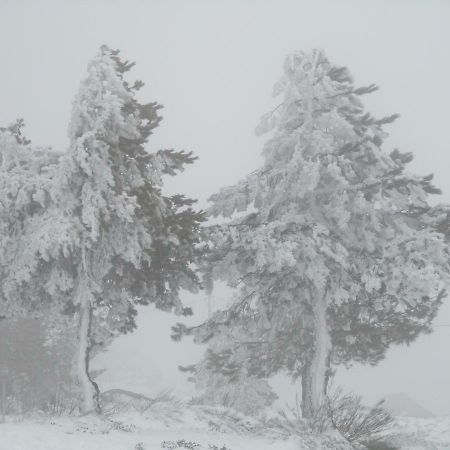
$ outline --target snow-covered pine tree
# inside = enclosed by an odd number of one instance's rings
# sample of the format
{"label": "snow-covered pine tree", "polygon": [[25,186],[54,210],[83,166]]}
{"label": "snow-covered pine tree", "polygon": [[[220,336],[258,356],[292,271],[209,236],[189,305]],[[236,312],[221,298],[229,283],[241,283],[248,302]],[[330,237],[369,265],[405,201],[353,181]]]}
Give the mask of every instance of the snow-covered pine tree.
{"label": "snow-covered pine tree", "polygon": [[[39,245],[39,239],[36,239],[36,247],[32,250],[32,242],[27,240],[39,226],[41,221],[52,204],[52,194],[54,181],[56,177],[60,154],[48,148],[35,148],[23,135],[24,122],[21,118],[7,128],[0,128],[0,277],[2,281],[2,288],[0,292],[0,317],[13,318],[34,315],[48,314],[48,305],[39,294],[41,282],[37,278],[31,279],[29,274],[38,270],[31,257],[28,262],[29,251],[36,251]],[[23,295],[21,281],[27,277],[30,295]],[[14,264],[21,258],[20,268]]]}
{"label": "snow-covered pine tree", "polygon": [[[92,347],[96,344],[103,344],[117,334],[129,331],[135,328],[136,304],[154,302],[157,307],[189,314],[181,305],[178,295],[180,288],[194,289],[199,285],[193,263],[199,223],[204,219],[202,213],[192,210],[193,201],[182,196],[164,196],[161,191],[163,175],[175,175],[194,159],[190,153],[165,150],[150,154],[145,148],[146,142],[160,120],[158,110],[162,107],[155,103],[141,104],[136,97],[136,92],[144,84],[138,81],[131,85],[124,79],[124,74],[134,65],[120,59],[118,53],[104,46],[88,67],[88,77],[84,80],[74,101],[70,129],[70,148],[62,157],[58,169],[58,178],[54,184],[55,207],[47,209],[38,229],[32,227],[15,258],[8,285],[28,288],[27,283],[33,278],[40,279],[40,297],[70,315],[77,312],[78,321],[77,375],[83,391],[82,412],[99,411],[98,390],[89,373],[89,361]],[[14,277],[14,272],[24,274],[21,278]]]}
{"label": "snow-covered pine tree", "polygon": [[274,96],[282,98],[279,105],[263,117],[257,129],[258,134],[273,132],[263,149],[264,162],[262,167],[234,186],[225,188],[211,197],[210,215],[229,218],[227,223],[209,228],[208,244],[210,248],[208,277],[225,281],[237,290],[237,298],[230,308],[215,313],[209,321],[196,328],[188,328],[179,323],[174,329],[174,339],[191,332],[199,342],[213,342],[212,349],[220,347],[220,354],[208,353],[207,359],[193,370],[202,371],[206,366],[222,374],[238,363],[251,376],[266,377],[280,370],[286,370],[302,380],[302,413],[307,418],[312,417],[325,401],[327,382],[332,365],[357,361],[375,363],[382,358],[391,343],[411,343],[421,332],[429,332],[449,279],[449,251],[443,235],[429,215],[428,194],[439,193],[431,184],[431,177],[416,176],[407,172],[405,167],[413,155],[395,150],[388,155],[381,147],[387,135],[383,128],[398,116],[376,119],[364,111],[360,97],[377,89],[374,85],[356,89],[348,69],[331,64],[322,51],[315,50],[308,54],[300,52],[288,56],[284,65],[284,75],[274,88]]}
{"label": "snow-covered pine tree", "polygon": [[216,406],[225,406],[251,416],[256,416],[276,400],[277,396],[268,382],[264,377],[257,376],[247,363],[249,356],[248,346],[253,344],[249,341],[246,326],[238,327],[234,325],[222,330],[216,335],[209,339],[205,357],[200,363],[180,368],[183,372],[190,373],[188,380],[194,383],[196,388],[201,394],[194,399],[195,403]]}

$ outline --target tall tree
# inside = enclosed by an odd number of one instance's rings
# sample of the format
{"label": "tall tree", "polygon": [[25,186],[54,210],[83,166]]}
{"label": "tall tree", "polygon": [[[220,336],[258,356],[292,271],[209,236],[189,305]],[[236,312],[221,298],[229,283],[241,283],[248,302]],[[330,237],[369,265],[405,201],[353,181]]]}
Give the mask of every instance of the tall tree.
{"label": "tall tree", "polygon": [[196,328],[174,327],[174,338],[186,333],[194,333],[198,341],[222,342],[221,354],[209,351],[206,361],[193,370],[208,366],[223,374],[238,362],[252,376],[264,377],[284,368],[302,380],[302,407],[305,418],[313,416],[324,402],[331,364],[348,364],[354,361],[375,363],[383,357],[389,344],[411,342],[421,333],[429,332],[449,279],[449,251],[443,235],[429,215],[428,195],[440,192],[431,183],[432,176],[422,177],[407,173],[406,166],[413,155],[395,150],[388,154],[381,149],[387,135],[383,128],[398,116],[376,119],[364,111],[360,97],[377,89],[374,85],[356,89],[348,69],[331,64],[322,51],[308,53],[299,52],[288,56],[284,65],[284,75],[274,88],[274,96],[281,98],[279,105],[263,117],[257,129],[258,134],[273,132],[263,149],[264,162],[262,167],[237,184],[223,189],[211,197],[210,215],[227,217],[229,222],[209,228],[209,278],[222,280],[237,289],[238,295],[230,308],[218,312],[206,323]]}
{"label": "tall tree", "polygon": [[[39,227],[47,213],[53,206],[52,187],[56,177],[60,154],[49,148],[40,148],[33,146],[23,135],[24,120],[19,120],[7,128],[0,128],[0,278],[1,282],[0,297],[0,326],[4,339],[0,365],[1,381],[5,395],[14,395],[16,403],[26,407],[38,406],[35,401],[45,402],[59,389],[56,380],[60,383],[68,381],[70,359],[61,357],[54,345],[43,348],[43,342],[49,342],[48,336],[44,336],[47,323],[60,323],[60,316],[42,294],[42,279],[38,274],[41,269],[34,265],[33,258],[27,258],[42,245],[39,236]],[[20,351],[20,355],[14,354]]]}
{"label": "tall tree", "polygon": [[174,175],[194,160],[191,153],[167,150],[151,153],[145,149],[146,142],[161,119],[157,111],[162,107],[156,103],[140,104],[135,93],[144,85],[140,80],[131,85],[123,77],[134,64],[120,60],[119,53],[104,46],[88,67],[88,77],[84,80],[74,101],[69,134],[70,144],[68,151],[62,156],[53,188],[54,207],[47,209],[38,229],[32,227],[14,261],[14,270],[25,273],[24,278],[8,280],[11,285],[29,287],[28,280],[40,280],[40,297],[60,311],[78,317],[77,375],[83,391],[82,412],[100,411],[98,387],[90,377],[89,364],[91,350],[95,344],[103,344],[117,334],[131,331],[135,326],[136,304],[154,303],[157,307],[182,313],[191,312],[182,307],[178,294],[181,288],[197,289],[198,281],[193,264],[198,227],[204,215],[191,209],[193,201],[182,196],[164,196],[161,191],[163,175]]}

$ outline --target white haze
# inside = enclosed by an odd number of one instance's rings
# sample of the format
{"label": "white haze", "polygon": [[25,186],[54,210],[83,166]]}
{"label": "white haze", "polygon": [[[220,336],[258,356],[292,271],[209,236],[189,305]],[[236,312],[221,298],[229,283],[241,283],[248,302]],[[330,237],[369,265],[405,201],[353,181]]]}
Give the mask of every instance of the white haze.
{"label": "white haze", "polygon": [[[253,131],[259,117],[272,106],[271,87],[280,75],[282,62],[286,54],[296,49],[323,48],[334,63],[348,66],[359,85],[378,84],[381,90],[363,100],[374,115],[401,114],[401,118],[390,127],[391,135],[387,146],[414,152],[415,156],[411,169],[421,174],[435,173],[435,182],[444,192],[439,201],[450,201],[450,141],[448,133],[450,96],[450,65],[448,51],[450,40],[450,2],[445,0],[321,1],[229,0],[225,2],[214,1],[62,0],[1,0],[0,5],[0,124],[6,124],[21,116],[27,122],[27,134],[35,144],[50,145],[59,150],[67,146],[66,132],[72,98],[80,81],[85,75],[86,64],[102,43],[121,49],[124,56],[138,64],[131,74],[147,83],[141,98],[162,102],[164,119],[151,141],[151,148],[170,147],[194,151],[200,159],[170,186],[171,190],[184,192],[199,199],[200,206],[205,207],[207,197],[222,186],[233,183],[258,166],[262,140],[255,137]],[[446,300],[437,320],[435,331],[430,335],[421,337],[409,347],[392,348],[383,362],[376,367],[356,367],[338,374],[339,382],[372,400],[392,392],[405,392],[429,409],[439,414],[450,414],[450,352],[450,300]],[[116,386],[149,392],[174,385],[186,393],[186,384],[176,365],[194,362],[202,350],[189,342],[174,344],[168,336],[170,327],[177,319],[149,308],[142,311],[136,333],[117,339],[108,353],[100,356],[95,365],[110,368],[102,376],[103,388]],[[189,298],[200,314],[206,314],[205,295]],[[283,381],[282,390],[286,399],[294,390]],[[219,297],[215,301],[226,300],[224,290],[219,290]]]}

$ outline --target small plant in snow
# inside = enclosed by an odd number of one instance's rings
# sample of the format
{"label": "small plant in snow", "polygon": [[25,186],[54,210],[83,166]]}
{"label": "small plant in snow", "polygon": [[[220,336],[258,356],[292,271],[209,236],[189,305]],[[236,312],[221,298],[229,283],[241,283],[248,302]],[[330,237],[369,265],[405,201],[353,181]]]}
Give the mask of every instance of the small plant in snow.
{"label": "small plant in snow", "polygon": [[338,387],[329,398],[329,411],[330,419],[335,428],[350,442],[367,442],[376,438],[382,432],[389,428],[395,422],[390,413],[383,408],[383,399],[370,408],[363,405],[361,397],[348,393],[344,393],[342,389]]}
{"label": "small plant in snow", "polygon": [[128,425],[123,423],[124,422],[118,421],[110,420],[111,426],[112,424],[112,429],[115,430],[126,432],[133,432],[137,429],[136,428],[133,424]]}
{"label": "small plant in snow", "polygon": [[365,446],[367,450],[399,450],[399,447],[395,446],[392,445],[382,440],[376,439],[376,440],[368,442],[364,442],[364,446]]}
{"label": "small plant in snow", "polygon": [[191,441],[187,441],[184,439],[180,439],[182,440],[172,441],[163,441],[161,445],[162,448],[169,449],[184,449],[193,450],[201,446],[200,445],[200,444]]}
{"label": "small plant in snow", "polygon": [[[280,431],[284,434],[291,435],[304,435],[310,430],[308,426],[308,422],[302,417],[301,409],[301,405],[299,401],[297,395],[296,398],[295,407],[290,407],[286,410],[282,410],[279,412],[280,416],[279,418],[274,418],[269,421],[268,425]],[[322,431],[319,429],[314,431]]]}
{"label": "small plant in snow", "polygon": [[379,445],[385,445],[379,438],[381,433],[387,430],[394,422],[393,417],[382,407],[383,401],[379,402],[370,408],[363,405],[361,397],[350,393],[345,393],[340,387],[327,396],[327,401],[321,404],[312,417],[304,418],[302,414],[300,400],[296,399],[295,406],[280,412],[280,417],[269,421],[268,425],[280,431],[285,435],[305,436],[309,433],[320,434],[325,432],[331,426],[341,434],[348,442],[369,445],[380,449],[385,448]]}

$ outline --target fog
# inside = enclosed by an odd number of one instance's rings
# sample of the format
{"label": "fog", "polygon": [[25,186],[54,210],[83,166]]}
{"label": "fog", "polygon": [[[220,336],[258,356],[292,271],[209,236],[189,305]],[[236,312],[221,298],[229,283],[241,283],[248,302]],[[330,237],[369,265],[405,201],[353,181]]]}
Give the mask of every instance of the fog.
{"label": "fog", "polygon": [[[446,1],[276,1],[266,0],[226,1],[100,1],[42,1],[3,0],[0,4],[0,100],[0,124],[6,124],[18,117],[25,118],[27,135],[36,145],[50,145],[56,150],[64,150],[68,145],[67,130],[72,98],[85,74],[88,61],[103,44],[120,49],[124,57],[137,63],[131,74],[146,83],[140,97],[164,104],[162,123],[150,140],[150,149],[169,148],[192,150],[200,159],[182,175],[168,185],[170,189],[198,198],[200,207],[207,207],[207,198],[221,187],[235,182],[259,166],[263,138],[256,138],[254,130],[260,116],[274,106],[270,91],[280,75],[284,56],[294,50],[321,47],[335,64],[348,66],[359,85],[378,84],[381,90],[364,98],[366,106],[376,117],[400,112],[401,118],[391,126],[387,147],[414,152],[415,158],[410,169],[420,174],[435,173],[435,184],[444,191],[438,201],[450,201],[450,141],[448,131],[450,96],[450,62],[448,56],[450,37],[450,3]],[[436,414],[450,414],[450,355],[447,348],[450,337],[450,306],[448,298],[436,320],[435,332],[421,337],[409,347],[393,347],[385,360],[376,367],[356,367],[348,371],[339,370],[338,380],[371,401],[390,393],[405,392]],[[112,388],[139,372],[139,389],[160,389],[166,386],[184,386],[176,366],[196,361],[202,350],[188,342],[180,344],[170,342],[169,327],[178,319],[149,308],[142,311],[135,334],[118,338],[107,354],[100,355],[95,365],[107,368],[100,381]],[[205,295],[188,299],[202,316],[206,310]],[[167,339],[160,339],[156,348],[149,344],[161,330],[167,330]],[[220,288],[212,300],[220,303],[227,294]]]}

